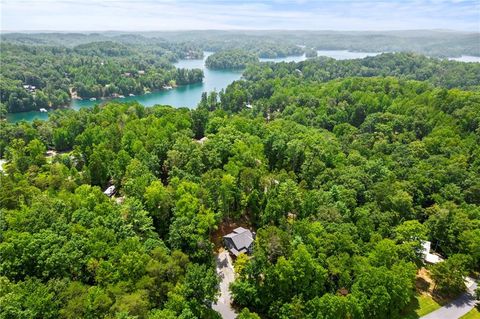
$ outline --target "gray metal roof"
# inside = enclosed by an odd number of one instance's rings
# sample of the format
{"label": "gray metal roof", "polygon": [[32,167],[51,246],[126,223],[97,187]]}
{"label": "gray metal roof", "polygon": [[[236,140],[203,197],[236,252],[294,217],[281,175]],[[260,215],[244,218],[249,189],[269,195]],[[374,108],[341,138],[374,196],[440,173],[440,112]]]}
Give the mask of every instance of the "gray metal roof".
{"label": "gray metal roof", "polygon": [[233,248],[231,248],[230,251],[233,255],[238,257],[238,255],[240,255],[242,253],[246,254],[247,253],[247,249],[244,248],[239,251],[237,249]]}
{"label": "gray metal roof", "polygon": [[239,234],[242,233],[246,231],[248,231],[248,230],[242,227],[239,227],[235,229],[234,228],[233,233]]}
{"label": "gray metal roof", "polygon": [[233,232],[229,234],[224,236],[224,238],[230,238],[235,246],[236,250],[240,251],[244,249],[247,249],[252,244],[254,240],[252,232],[250,230],[240,227],[236,228]]}

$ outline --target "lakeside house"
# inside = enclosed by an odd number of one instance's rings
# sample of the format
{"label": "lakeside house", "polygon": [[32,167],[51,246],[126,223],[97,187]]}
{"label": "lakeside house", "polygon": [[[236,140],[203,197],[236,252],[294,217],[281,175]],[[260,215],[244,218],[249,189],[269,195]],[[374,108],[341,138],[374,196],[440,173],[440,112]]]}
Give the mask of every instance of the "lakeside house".
{"label": "lakeside house", "polygon": [[255,233],[249,230],[242,227],[238,227],[232,231],[232,233],[223,236],[224,243],[230,253],[236,257],[241,253],[250,254],[253,252],[253,245],[255,237]]}

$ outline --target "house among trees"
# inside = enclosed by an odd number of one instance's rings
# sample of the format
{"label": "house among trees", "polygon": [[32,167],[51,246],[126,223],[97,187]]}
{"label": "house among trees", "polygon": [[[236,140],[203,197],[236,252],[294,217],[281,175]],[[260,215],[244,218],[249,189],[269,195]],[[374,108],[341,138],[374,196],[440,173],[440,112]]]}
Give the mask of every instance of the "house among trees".
{"label": "house among trees", "polygon": [[242,227],[237,227],[239,228],[234,229],[232,233],[223,236],[224,242],[230,253],[237,257],[240,253],[251,254],[253,251],[253,245],[255,237],[255,233],[249,230]]}
{"label": "house among trees", "polygon": [[443,261],[443,258],[437,254],[435,253],[430,253],[431,247],[431,242],[429,241],[422,241],[422,252],[424,259],[425,262],[431,264],[435,264],[439,262]]}
{"label": "house among trees", "polygon": [[108,197],[112,197],[116,192],[116,189],[114,185],[112,185],[108,187],[104,192],[104,194],[108,196]]}
{"label": "house among trees", "polygon": [[34,93],[36,89],[36,86],[30,85],[23,85],[23,88],[29,92],[32,93]]}
{"label": "house among trees", "polygon": [[200,138],[202,139],[196,140],[196,142],[200,144],[204,144],[208,139],[209,138],[205,136],[205,137]]}

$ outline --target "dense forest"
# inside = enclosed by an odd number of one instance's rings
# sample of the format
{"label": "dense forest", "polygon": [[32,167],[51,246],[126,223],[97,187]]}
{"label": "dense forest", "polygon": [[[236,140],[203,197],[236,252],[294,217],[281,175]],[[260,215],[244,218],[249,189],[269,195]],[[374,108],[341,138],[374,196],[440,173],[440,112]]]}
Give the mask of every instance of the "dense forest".
{"label": "dense forest", "polygon": [[246,68],[248,64],[256,63],[259,62],[259,58],[253,54],[246,51],[240,50],[230,50],[226,51],[220,51],[213,54],[207,57],[205,64],[208,68],[213,69],[242,69]]}
{"label": "dense forest", "polygon": [[430,58],[414,53],[385,53],[362,59],[340,60],[324,57],[312,59],[297,63],[269,63],[265,65],[252,66],[245,72],[244,77],[249,80],[249,84],[260,79],[275,79],[280,82],[293,77],[308,81],[325,82],[334,79],[352,76],[370,77],[375,76],[390,76],[421,81],[426,81],[436,86],[448,88],[459,88],[469,90],[478,90],[480,86],[480,63],[468,63]]}
{"label": "dense forest", "polygon": [[[0,305],[0,318],[219,318],[210,306],[217,297],[218,282],[214,264],[215,233],[223,224],[238,223],[257,231],[253,255],[239,257],[234,265],[237,276],[230,289],[241,318],[403,318],[415,297],[415,275],[423,263],[420,241],[429,239],[446,260],[430,268],[439,295],[454,295],[464,290],[463,275],[480,270],[480,107],[478,65],[436,60],[412,54],[387,54],[361,60],[343,61],[321,58],[298,63],[262,63],[248,66],[243,79],[232,83],[225,91],[205,93],[197,109],[176,109],[166,106],[144,107],[136,103],[112,103],[78,111],[58,110],[46,121],[11,123],[0,121],[0,156],[6,159],[0,177]],[[112,184],[118,192],[112,199],[101,192]]]}
{"label": "dense forest", "polygon": [[[480,33],[476,32],[462,32],[447,30],[374,31],[336,31],[274,30],[264,31],[254,30],[250,31],[242,30],[223,31],[219,30],[216,31],[195,31],[147,32],[140,33],[146,37],[158,37],[170,41],[191,42],[214,51],[222,49],[246,49],[250,48],[260,53],[260,57],[279,57],[285,55],[296,55],[301,49],[295,46],[300,45],[319,50],[344,50],[368,52],[415,52],[434,57],[457,57],[463,55],[480,56]],[[266,52],[273,53],[261,55],[268,47],[272,48]]]}
{"label": "dense forest", "polygon": [[0,35],[4,41],[20,44],[37,45],[61,45],[72,47],[93,42],[100,42],[111,41],[129,45],[139,45],[149,47],[155,46],[168,49],[177,58],[201,58],[204,51],[209,51],[242,50],[247,51],[261,58],[269,58],[284,57],[294,55],[301,55],[304,51],[295,43],[286,39],[279,41],[276,37],[271,38],[265,35],[257,36],[253,34],[244,36],[237,34],[224,36],[223,33],[214,31],[196,32],[184,31],[180,33],[174,32],[163,33],[159,32],[152,33],[146,32],[132,34],[132,33],[111,32],[86,34],[74,33],[53,33],[25,34],[17,33]]}
{"label": "dense forest", "polygon": [[[7,42],[1,44],[0,85],[0,103],[4,105],[8,112],[19,112],[67,106],[73,98],[105,98],[140,94],[159,89],[167,85],[173,86],[201,82],[203,78],[203,70],[195,69],[176,69],[171,62],[178,57],[167,48],[146,48],[140,45],[136,46],[129,46],[117,42],[107,41],[82,44],[69,48],[62,46],[14,44]],[[184,50],[186,47],[180,46],[177,50]],[[191,54],[196,57],[195,53]]]}
{"label": "dense forest", "polygon": [[83,34],[79,33],[41,33],[31,34],[13,33],[0,35],[1,40],[19,44],[38,45],[60,45],[69,47],[94,42],[112,41],[130,45],[159,46],[167,48],[175,54],[177,58],[182,58],[195,56],[201,57],[202,51],[215,51],[238,49],[246,50],[262,58],[273,58],[294,55],[300,55],[305,52],[299,45],[318,50],[345,50],[369,52],[415,52],[434,57],[457,57],[463,55],[480,56],[480,34],[476,32],[462,32],[435,30],[358,32],[350,31],[304,31],[300,30],[290,31],[285,30],[279,31],[231,31],[212,30],[208,31],[158,31],[129,33],[123,32],[108,32]]}

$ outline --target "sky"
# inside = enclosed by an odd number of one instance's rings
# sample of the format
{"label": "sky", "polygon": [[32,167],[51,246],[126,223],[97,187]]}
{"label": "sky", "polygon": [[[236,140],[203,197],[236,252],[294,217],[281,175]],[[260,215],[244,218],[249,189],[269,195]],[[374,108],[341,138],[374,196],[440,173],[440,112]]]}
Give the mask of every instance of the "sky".
{"label": "sky", "polygon": [[445,29],[480,32],[480,0],[398,0],[384,1],[368,0],[364,1],[328,0],[257,0],[232,1],[222,0],[104,0],[100,1],[88,0],[0,0],[1,31],[105,31],[109,30],[132,31],[187,30],[222,29],[258,29],[321,30],[394,30],[433,29]]}

